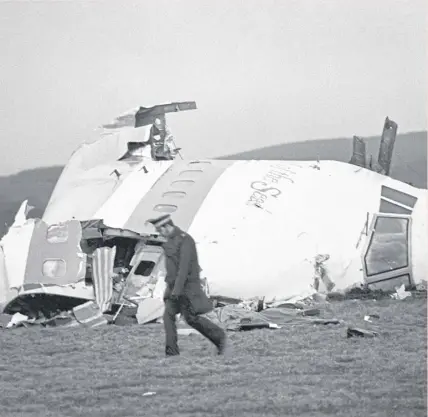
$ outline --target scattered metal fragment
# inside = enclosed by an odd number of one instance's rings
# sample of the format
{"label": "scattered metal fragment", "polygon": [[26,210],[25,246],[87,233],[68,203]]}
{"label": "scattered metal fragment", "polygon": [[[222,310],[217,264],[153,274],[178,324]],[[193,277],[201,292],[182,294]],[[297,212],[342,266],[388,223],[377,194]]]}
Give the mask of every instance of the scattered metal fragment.
{"label": "scattered metal fragment", "polygon": [[301,312],[299,313],[303,316],[319,316],[320,314],[320,309],[316,308],[311,308],[313,309],[308,309],[304,310]]}
{"label": "scattered metal fragment", "polygon": [[356,337],[367,337],[371,338],[379,336],[378,335],[378,333],[373,331],[363,329],[354,327],[348,327],[347,332],[347,338]]}
{"label": "scattered metal fragment", "polygon": [[343,321],[336,319],[315,319],[311,321],[314,324],[320,324],[324,325],[335,324],[339,324]]}
{"label": "scattered metal fragment", "polygon": [[372,322],[372,319],[380,319],[380,316],[376,314],[369,314],[364,316],[364,320],[368,322]]}

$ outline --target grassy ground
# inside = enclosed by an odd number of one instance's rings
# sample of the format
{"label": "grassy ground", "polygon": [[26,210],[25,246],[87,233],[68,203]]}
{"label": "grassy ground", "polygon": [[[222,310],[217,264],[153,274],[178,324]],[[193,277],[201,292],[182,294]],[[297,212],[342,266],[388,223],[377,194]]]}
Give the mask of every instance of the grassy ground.
{"label": "grassy ground", "polygon": [[[379,338],[346,338],[346,328],[341,325],[295,325],[276,330],[262,330],[229,334],[233,352],[227,359],[214,356],[214,349],[200,335],[180,336],[181,357],[167,359],[163,358],[163,331],[161,325],[124,327],[112,326],[95,329],[20,329],[0,332],[1,347],[0,380],[0,416],[186,416],[248,416],[288,415],[305,416],[426,416],[426,298],[401,301],[381,300],[334,302],[325,316],[342,318],[351,324],[379,331]],[[372,324],[362,321],[366,313],[377,313],[381,318]],[[150,396],[142,396],[147,392],[156,392]]]}

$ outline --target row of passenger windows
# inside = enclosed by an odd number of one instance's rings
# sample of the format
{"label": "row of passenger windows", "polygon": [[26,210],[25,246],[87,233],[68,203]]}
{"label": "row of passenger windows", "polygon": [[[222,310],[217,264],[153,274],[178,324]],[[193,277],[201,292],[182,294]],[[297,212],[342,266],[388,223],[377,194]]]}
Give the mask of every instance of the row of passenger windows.
{"label": "row of passenger windows", "polygon": [[[180,190],[163,192],[162,197],[172,199],[182,199],[186,197],[186,192],[182,190],[191,188],[195,183],[194,179],[204,172],[200,169],[195,169],[193,170],[185,170],[180,172],[178,176],[186,176],[186,179],[176,180],[170,184],[170,188],[177,189]],[[68,229],[67,225],[54,225],[48,227],[46,239],[50,243],[65,243],[68,239]],[[159,204],[153,207],[155,211],[166,213],[172,213],[176,211],[178,207],[172,204]],[[198,164],[203,165],[210,165],[211,161],[193,161],[188,164],[194,165]]]}
{"label": "row of passenger windows", "polygon": [[[186,197],[186,192],[181,190],[191,188],[195,183],[194,179],[204,172],[202,169],[193,169],[189,170],[184,170],[180,172],[178,176],[181,177],[185,176],[186,179],[172,181],[169,188],[180,189],[180,191],[168,191],[163,193],[162,197],[166,198],[175,199],[182,199]],[[173,213],[178,209],[178,205],[168,204],[159,204],[152,208],[156,211],[164,213]],[[188,164],[191,165],[197,165],[195,164],[204,165],[209,165],[212,163],[209,161],[193,161]]]}
{"label": "row of passenger windows", "polygon": [[[176,191],[167,191],[162,194],[162,197],[177,199],[182,199],[186,197],[186,192],[180,190],[188,189],[196,183],[193,178],[197,178],[204,171],[200,169],[195,169],[193,170],[186,170],[179,172],[180,177],[186,176],[186,179],[176,180],[171,183],[169,187],[176,189],[181,189]],[[66,273],[66,264],[64,260],[60,259],[47,259],[43,264],[42,269],[42,273],[45,277],[56,278],[63,277]],[[54,244],[67,242],[68,238],[68,229],[67,225],[64,224],[60,225],[53,225],[48,227],[46,239],[50,243]],[[154,207],[155,211],[166,213],[171,213],[177,210],[178,206],[169,204],[159,204]],[[196,165],[197,164],[203,164],[208,165],[212,163],[208,161],[193,161],[188,164]]]}

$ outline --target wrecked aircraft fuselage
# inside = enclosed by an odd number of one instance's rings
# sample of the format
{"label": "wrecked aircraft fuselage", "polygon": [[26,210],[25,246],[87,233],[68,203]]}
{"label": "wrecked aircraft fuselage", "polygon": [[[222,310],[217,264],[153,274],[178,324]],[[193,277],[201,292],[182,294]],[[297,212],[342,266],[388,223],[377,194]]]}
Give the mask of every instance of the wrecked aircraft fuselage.
{"label": "wrecked aircraft fuselage", "polygon": [[[44,219],[31,219],[17,227],[19,234],[12,227],[3,243],[3,249],[8,280],[13,296],[6,306],[6,311],[21,311],[21,303],[45,305],[45,309],[57,310],[55,306],[48,305],[46,298],[75,305],[95,298],[93,278],[93,254],[102,247],[116,248],[111,270],[107,271],[112,289],[111,304],[134,303],[145,297],[160,296],[164,273],[162,242],[144,221],[162,210],[174,209],[173,218],[177,224],[194,236],[197,243],[203,276],[208,279],[211,295],[242,299],[260,296],[267,299],[286,298],[315,292],[341,291],[356,285],[367,285],[372,288],[392,289],[403,284],[410,286],[424,279],[427,246],[425,228],[426,192],[365,169],[338,162],[322,161],[315,170],[313,162],[255,161],[182,161],[171,163],[161,174],[148,191],[144,191],[144,175],[150,176],[159,162],[145,162],[147,174],[140,170],[131,173],[98,210],[104,220],[81,217],[66,221],[63,210],[52,210],[63,205],[70,209],[70,204],[60,198],[54,206],[48,206]],[[122,200],[121,187],[132,180],[139,197]],[[79,188],[87,187],[88,199],[95,184],[88,181]],[[18,257],[25,257],[24,268],[14,265]],[[179,184],[191,180],[192,186]],[[83,208],[76,208],[75,217]]]}
{"label": "wrecked aircraft fuselage", "polygon": [[60,177],[42,219],[31,219],[12,227],[2,241],[2,302],[6,312],[48,316],[62,309],[68,310],[94,299],[103,312],[115,312],[120,305],[136,305],[147,297],[161,300],[165,270],[162,240],[145,220],[169,212],[178,226],[192,234],[197,244],[202,276],[207,279],[210,296],[234,299],[263,298],[268,302],[350,289],[356,286],[366,286],[373,289],[393,289],[402,285],[410,287],[424,280],[428,262],[426,224],[427,192],[357,165],[333,161],[301,161],[155,160],[134,150],[142,148],[135,126],[119,126],[93,143],[84,145],[75,152]]}

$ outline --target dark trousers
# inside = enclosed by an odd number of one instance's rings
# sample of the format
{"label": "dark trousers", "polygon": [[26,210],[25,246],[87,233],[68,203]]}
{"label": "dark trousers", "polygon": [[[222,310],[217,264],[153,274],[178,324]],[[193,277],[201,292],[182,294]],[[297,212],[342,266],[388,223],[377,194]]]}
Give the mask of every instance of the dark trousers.
{"label": "dark trousers", "polygon": [[188,325],[195,329],[208,339],[219,349],[225,338],[225,331],[221,328],[205,317],[196,314],[189,300],[186,296],[181,296],[176,300],[168,299],[164,300],[165,304],[165,307],[163,319],[166,336],[166,355],[176,355],[180,354],[177,341],[176,315],[180,313]]}

